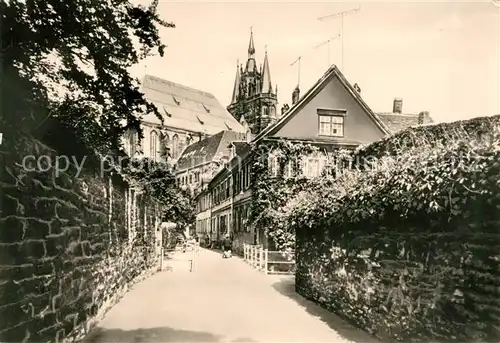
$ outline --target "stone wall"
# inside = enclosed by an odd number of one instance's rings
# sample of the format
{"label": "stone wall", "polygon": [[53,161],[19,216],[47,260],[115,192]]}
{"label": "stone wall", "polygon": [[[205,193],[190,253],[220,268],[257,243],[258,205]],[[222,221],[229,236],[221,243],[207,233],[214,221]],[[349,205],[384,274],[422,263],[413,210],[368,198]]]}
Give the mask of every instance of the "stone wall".
{"label": "stone wall", "polygon": [[[4,133],[4,140],[0,152],[0,299],[0,342],[33,342],[64,341],[78,339],[112,306],[131,284],[154,272],[159,264],[159,252],[156,204],[135,191],[117,175],[101,174],[99,161],[95,156],[87,158],[80,176],[74,164],[66,172],[56,173],[54,165],[58,152],[35,138],[24,136],[15,139]],[[33,156],[27,164],[30,170],[21,164],[24,156]],[[83,155],[75,154],[75,161],[82,161]],[[41,156],[47,156],[40,159],[39,167],[33,162]],[[73,147],[74,140],[61,143]]]}
{"label": "stone wall", "polygon": [[378,160],[370,158],[373,167],[341,172],[336,179],[319,183],[324,186],[293,200],[297,205],[286,223],[291,226],[296,222],[296,248],[297,256],[296,289],[301,295],[313,300],[386,341],[423,342],[500,342],[500,182],[500,126],[499,118],[478,118],[465,123],[443,124],[405,132],[369,146],[359,153],[367,157],[383,157]]}

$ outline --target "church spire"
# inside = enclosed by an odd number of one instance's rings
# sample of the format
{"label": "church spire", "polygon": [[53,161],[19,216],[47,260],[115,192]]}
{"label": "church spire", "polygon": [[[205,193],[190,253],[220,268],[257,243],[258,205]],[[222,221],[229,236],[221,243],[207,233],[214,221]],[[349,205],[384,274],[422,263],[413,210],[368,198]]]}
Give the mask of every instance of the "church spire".
{"label": "church spire", "polygon": [[267,51],[267,47],[266,46],[264,62],[262,73],[262,93],[272,93],[273,89],[272,88],[271,77],[269,64],[268,59]]}
{"label": "church spire", "polygon": [[253,35],[253,31],[251,27],[250,38],[248,50],[248,58],[254,58],[255,51],[254,44]]}
{"label": "church spire", "polygon": [[240,68],[239,61],[237,61],[236,75],[234,85],[232,99],[231,103],[233,103],[237,102],[239,94],[240,84],[241,77],[240,76]]}
{"label": "church spire", "polygon": [[253,73],[258,72],[256,63],[255,58],[255,52],[252,27],[251,29],[250,40],[248,50],[248,59],[246,65],[245,72],[248,72]]}

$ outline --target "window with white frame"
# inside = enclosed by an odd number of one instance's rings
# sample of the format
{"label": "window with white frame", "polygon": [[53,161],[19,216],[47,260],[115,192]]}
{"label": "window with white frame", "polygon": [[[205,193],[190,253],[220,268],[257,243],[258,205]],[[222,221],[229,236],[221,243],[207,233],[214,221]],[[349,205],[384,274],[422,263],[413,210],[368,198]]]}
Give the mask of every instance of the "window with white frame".
{"label": "window with white frame", "polygon": [[319,158],[308,158],[307,163],[306,176],[309,177],[315,177],[319,176],[320,172],[320,162]]}
{"label": "window with white frame", "polygon": [[270,154],[268,157],[268,161],[269,175],[272,177],[277,177],[279,165],[278,164],[278,159],[276,155]]}
{"label": "window with white frame", "polygon": [[285,178],[289,178],[293,177],[293,163],[292,161],[288,161],[285,166],[284,169],[283,175]]}
{"label": "window with white frame", "polygon": [[336,110],[318,109],[319,131],[319,135],[323,136],[338,137],[344,137],[344,120],[346,111],[340,110]]}

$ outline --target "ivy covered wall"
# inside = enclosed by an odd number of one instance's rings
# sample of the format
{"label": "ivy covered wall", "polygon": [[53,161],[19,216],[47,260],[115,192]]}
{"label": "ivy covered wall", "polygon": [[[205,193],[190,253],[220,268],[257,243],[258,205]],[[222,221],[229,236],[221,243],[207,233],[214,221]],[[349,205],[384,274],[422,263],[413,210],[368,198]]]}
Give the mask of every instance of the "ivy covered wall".
{"label": "ivy covered wall", "polygon": [[[284,219],[288,214],[288,203],[301,191],[314,187],[315,182],[302,173],[305,158],[315,156],[326,161],[332,156],[332,150],[327,150],[305,143],[298,143],[285,140],[274,140],[268,139],[259,143],[252,152],[252,163],[251,178],[252,200],[250,222],[254,229],[262,232],[270,248],[280,250],[293,249],[295,245],[295,233],[293,228],[288,225]],[[276,158],[277,163],[274,167],[269,165],[270,161],[269,156]]]}
{"label": "ivy covered wall", "polygon": [[500,121],[498,117],[480,118],[469,121],[415,128],[361,149],[351,156],[359,168],[337,173],[336,178],[325,178],[314,181],[315,187],[301,191],[287,203],[287,216],[282,217],[286,225],[297,232],[296,242],[297,260],[296,287],[298,292],[378,336],[399,341],[428,342],[491,342],[500,340]]}

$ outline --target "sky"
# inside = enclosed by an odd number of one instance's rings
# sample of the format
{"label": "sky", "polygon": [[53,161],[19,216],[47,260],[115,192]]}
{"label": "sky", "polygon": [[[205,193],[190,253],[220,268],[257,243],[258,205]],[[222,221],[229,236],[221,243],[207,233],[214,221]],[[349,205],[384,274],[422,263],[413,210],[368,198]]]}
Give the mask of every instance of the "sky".
{"label": "sky", "polygon": [[[140,79],[146,73],[211,93],[225,106],[229,104],[232,94],[237,62],[246,63],[251,26],[253,31],[257,63],[262,64],[267,46],[273,87],[278,86],[279,109],[285,103],[291,104],[291,95],[299,80],[298,64],[290,65],[301,55],[300,88],[303,95],[325,72],[331,63],[337,65],[351,83],[358,83],[363,98],[375,112],[391,112],[394,97],[403,98],[403,113],[416,113],[427,110],[437,122],[447,122],[481,116],[500,114],[500,7],[491,0],[487,2],[403,2],[353,2],[233,1],[229,2],[201,1],[160,1],[158,10],[162,18],[175,23],[176,28],[160,28],[161,36],[167,47],[164,57],[151,57],[130,71]],[[345,16],[342,30],[340,17],[319,21],[319,17],[349,10],[359,8],[355,14]],[[335,38],[328,44],[314,48],[331,38]],[[339,35],[343,31],[343,44]]]}

